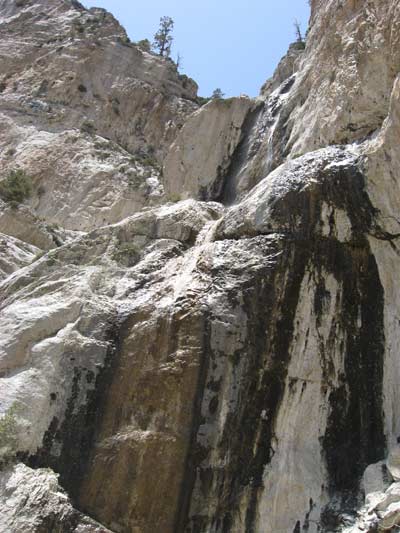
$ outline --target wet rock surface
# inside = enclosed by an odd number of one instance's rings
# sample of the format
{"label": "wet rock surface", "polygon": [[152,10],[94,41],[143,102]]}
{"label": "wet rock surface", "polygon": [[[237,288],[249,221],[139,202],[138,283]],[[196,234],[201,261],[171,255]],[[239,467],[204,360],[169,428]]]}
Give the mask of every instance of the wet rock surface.
{"label": "wet rock surface", "polygon": [[[310,30],[305,49],[293,45],[257,99],[241,98],[214,101],[198,110],[193,83],[178,75],[172,63],[129,44],[124,31],[109,13],[68,0],[4,0],[0,5],[0,64],[5,77],[0,83],[1,142],[0,167],[0,531],[6,533],[154,533],[313,533],[395,531],[400,524],[400,401],[398,252],[400,195],[399,186],[399,10],[397,1],[313,0]],[[31,192],[22,199],[8,188],[17,174],[19,191],[28,183]]]}

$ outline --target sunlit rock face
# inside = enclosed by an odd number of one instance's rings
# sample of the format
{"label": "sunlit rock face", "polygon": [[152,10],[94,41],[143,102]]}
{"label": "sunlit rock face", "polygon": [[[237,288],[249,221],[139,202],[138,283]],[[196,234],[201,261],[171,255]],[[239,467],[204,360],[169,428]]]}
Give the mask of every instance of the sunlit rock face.
{"label": "sunlit rock face", "polygon": [[205,200],[224,199],[226,175],[230,172],[233,158],[243,138],[248,115],[254,106],[253,102],[247,97],[226,99],[219,98],[213,100],[190,117],[183,127],[169,151],[164,164],[164,175],[168,192],[181,198],[193,197]]}
{"label": "sunlit rock face", "polygon": [[196,109],[196,84],[185,76],[179,75],[173,62],[164,60],[130,43],[125,31],[111,15],[102,9],[87,10],[77,2],[56,0],[24,1],[2,0],[0,17],[1,29],[0,54],[0,142],[2,149],[0,156],[0,170],[5,174],[17,166],[29,173],[35,184],[30,204],[34,214],[52,224],[58,224],[65,228],[86,231],[103,224],[116,222],[138,210],[158,203],[164,192],[161,177],[161,161],[188,116]]}
{"label": "sunlit rock face", "polygon": [[68,0],[0,0],[0,171],[0,533],[313,533],[394,531],[400,522],[399,218],[400,204],[400,10],[397,0],[374,1],[336,0],[311,2],[310,29],[305,47],[296,42],[256,97],[214,100],[199,108],[194,82],[178,74],[173,63],[130,44],[123,29],[109,13]]}

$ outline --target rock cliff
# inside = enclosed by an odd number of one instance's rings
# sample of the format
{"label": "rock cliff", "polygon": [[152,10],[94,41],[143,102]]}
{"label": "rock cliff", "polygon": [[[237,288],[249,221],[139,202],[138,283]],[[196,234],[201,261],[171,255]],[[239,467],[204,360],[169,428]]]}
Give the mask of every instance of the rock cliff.
{"label": "rock cliff", "polygon": [[306,47],[294,43],[256,99],[243,97],[212,101],[199,108],[195,83],[178,73],[173,63],[140,49],[107,11],[85,8],[76,0],[0,0],[0,532],[5,533],[345,533],[395,531],[400,527],[400,291],[398,282],[400,223],[400,5],[398,0],[313,0]]}

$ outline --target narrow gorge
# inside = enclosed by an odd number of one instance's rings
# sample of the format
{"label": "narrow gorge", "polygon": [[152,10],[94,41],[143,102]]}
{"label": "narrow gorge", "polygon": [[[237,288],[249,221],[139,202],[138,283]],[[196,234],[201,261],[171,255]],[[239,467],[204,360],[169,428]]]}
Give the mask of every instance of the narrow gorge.
{"label": "narrow gorge", "polygon": [[122,26],[103,8],[88,9],[75,0],[0,0],[0,533],[373,533],[400,530],[400,0],[311,0],[311,19],[305,47],[294,42],[257,98],[241,97],[201,101],[195,81],[179,73],[175,64],[130,42]]}

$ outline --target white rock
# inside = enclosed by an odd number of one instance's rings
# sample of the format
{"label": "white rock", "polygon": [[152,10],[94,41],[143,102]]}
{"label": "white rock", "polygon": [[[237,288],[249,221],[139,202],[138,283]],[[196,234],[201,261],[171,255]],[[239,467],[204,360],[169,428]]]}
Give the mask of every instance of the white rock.
{"label": "white rock", "polygon": [[174,196],[179,195],[181,199],[191,197],[203,200],[210,200],[219,199],[223,191],[225,175],[228,171],[232,156],[242,137],[242,126],[252,105],[251,99],[245,97],[226,99],[214,99],[190,117],[173,143],[165,160],[163,173],[166,181],[166,189],[168,194]]}
{"label": "white rock", "polygon": [[0,473],[0,532],[5,533],[25,533],[39,531],[52,531],[56,530],[62,533],[76,532],[85,533],[111,533],[109,530],[74,509],[66,493],[58,484],[58,476],[49,469],[43,469],[33,470],[22,464],[18,464],[14,467],[5,470]]}
{"label": "white rock", "polygon": [[364,473],[361,486],[365,493],[366,497],[371,493],[377,493],[384,492],[388,485],[388,477],[385,460],[371,465],[369,465],[366,469]]}
{"label": "white rock", "polygon": [[387,467],[391,475],[395,481],[400,481],[400,445],[391,448],[390,451],[387,461]]}

